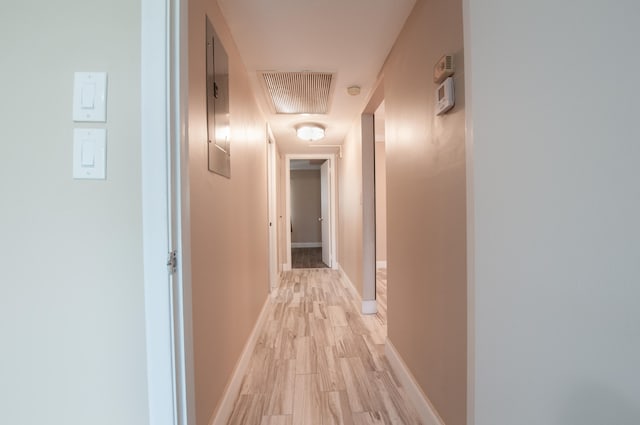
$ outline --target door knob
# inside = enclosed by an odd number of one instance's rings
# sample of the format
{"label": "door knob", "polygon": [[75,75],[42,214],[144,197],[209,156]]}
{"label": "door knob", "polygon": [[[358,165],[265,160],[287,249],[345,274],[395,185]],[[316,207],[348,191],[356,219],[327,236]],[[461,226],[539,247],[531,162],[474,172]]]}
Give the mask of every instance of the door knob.
{"label": "door knob", "polygon": [[322,216],[321,218],[320,216],[318,219],[319,222],[322,222],[323,220]]}

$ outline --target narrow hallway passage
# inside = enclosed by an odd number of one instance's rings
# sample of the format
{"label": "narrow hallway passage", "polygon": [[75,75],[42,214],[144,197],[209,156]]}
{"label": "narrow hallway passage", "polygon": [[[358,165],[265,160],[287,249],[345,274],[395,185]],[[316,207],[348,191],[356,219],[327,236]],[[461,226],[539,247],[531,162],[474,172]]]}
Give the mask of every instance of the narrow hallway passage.
{"label": "narrow hallway passage", "polygon": [[307,269],[282,273],[279,290],[269,305],[268,320],[262,329],[229,424],[260,425],[419,424],[412,407],[405,403],[406,398],[384,355],[384,344],[386,337],[386,272],[378,272],[379,299],[383,307],[378,315],[362,316],[359,312],[359,307],[337,271],[328,269]]}

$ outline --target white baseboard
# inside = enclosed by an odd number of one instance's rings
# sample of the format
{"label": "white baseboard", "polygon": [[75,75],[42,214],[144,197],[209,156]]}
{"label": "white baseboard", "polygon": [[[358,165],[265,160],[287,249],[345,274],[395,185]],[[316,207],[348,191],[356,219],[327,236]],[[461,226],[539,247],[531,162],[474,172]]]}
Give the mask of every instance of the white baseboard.
{"label": "white baseboard", "polygon": [[292,241],[291,246],[293,248],[317,248],[322,247],[322,242],[297,242],[293,243]]}
{"label": "white baseboard", "polygon": [[436,410],[417,383],[414,377],[389,339],[387,338],[385,346],[385,354],[393,371],[398,378],[407,395],[415,408],[421,423],[424,425],[445,425],[443,420],[438,414]]}
{"label": "white baseboard", "polygon": [[356,303],[360,303],[362,307],[362,314],[377,314],[377,300],[362,300],[362,298],[355,287],[355,286],[348,276],[342,268],[341,265],[337,264],[337,268],[340,272],[342,277],[346,283],[347,288],[355,299]]}
{"label": "white baseboard", "polygon": [[381,261],[376,261],[376,268],[381,269],[386,269],[387,267],[387,261],[385,260]]}
{"label": "white baseboard", "polygon": [[340,272],[342,279],[346,282],[346,286],[349,291],[356,301],[359,302],[361,301],[361,297],[354,285],[340,264],[337,264],[338,269]]}
{"label": "white baseboard", "polygon": [[209,423],[211,425],[226,425],[232,414],[235,402],[240,392],[243,380],[245,375],[260,332],[266,319],[270,297],[267,298],[247,342],[237,363],[231,378],[225,389],[223,397],[212,419]]}
{"label": "white baseboard", "polygon": [[377,301],[375,300],[362,300],[362,313],[367,315],[376,314],[377,312]]}

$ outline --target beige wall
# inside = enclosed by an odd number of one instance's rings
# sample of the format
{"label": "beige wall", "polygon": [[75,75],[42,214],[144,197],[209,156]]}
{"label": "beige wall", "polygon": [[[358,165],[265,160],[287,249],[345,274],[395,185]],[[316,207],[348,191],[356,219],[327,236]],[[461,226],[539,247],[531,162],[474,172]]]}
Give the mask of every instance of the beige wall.
{"label": "beige wall", "polygon": [[[107,2],[71,0],[60,2],[32,0],[15,2],[3,1],[0,5],[0,122],[0,270],[0,336],[0,397],[3,424],[105,424],[139,425],[148,423],[147,405],[142,255],[140,121],[140,1],[118,0]],[[72,175],[72,128],[86,126],[72,123],[73,71],[108,71],[108,123],[97,126],[107,128],[107,181],[73,180]]]}
{"label": "beige wall", "polygon": [[292,244],[299,243],[322,243],[321,224],[317,219],[321,217],[320,188],[320,170],[290,170],[290,177],[291,203],[291,219],[293,231],[291,237]]}
{"label": "beige wall", "polygon": [[375,142],[375,179],[376,189],[375,188],[376,201],[376,261],[387,261],[387,215],[386,211],[387,207],[386,190],[386,165],[385,142]]}
{"label": "beige wall", "polygon": [[[189,158],[191,213],[194,343],[197,425],[206,425],[214,413],[267,296],[268,288],[268,229],[266,165],[266,139],[265,124],[251,93],[247,75],[224,20],[215,2],[200,0],[192,0],[189,7],[189,66],[190,70],[189,103]],[[231,167],[231,180],[207,171],[205,82],[205,12],[209,16],[227,51],[230,63]]]}
{"label": "beige wall", "polygon": [[345,139],[342,158],[338,160],[338,236],[338,262],[361,295],[362,293],[363,270],[362,257],[363,244],[362,239],[362,223],[363,217],[362,202],[362,162],[361,139],[361,126],[359,118]]}
{"label": "beige wall", "polygon": [[[430,1],[418,0],[384,67],[384,83],[386,114],[386,148],[388,236],[388,333],[390,339],[447,425],[464,425],[466,420],[466,226],[464,81],[461,1],[437,0]],[[456,72],[455,77],[456,107],[445,116],[434,117],[434,92],[436,87],[431,78],[434,64],[445,53],[455,55]]]}

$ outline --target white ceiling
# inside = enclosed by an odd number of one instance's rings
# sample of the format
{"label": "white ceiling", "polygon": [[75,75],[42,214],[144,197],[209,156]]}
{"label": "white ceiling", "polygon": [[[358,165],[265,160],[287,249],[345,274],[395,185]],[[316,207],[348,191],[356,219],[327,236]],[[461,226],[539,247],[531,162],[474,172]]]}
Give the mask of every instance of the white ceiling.
{"label": "white ceiling", "polygon": [[[252,80],[252,85],[281,150],[287,153],[321,153],[323,149],[309,148],[310,143],[299,140],[295,135],[295,125],[304,122],[316,122],[326,126],[326,138],[314,145],[337,145],[342,143],[351,126],[365,107],[383,64],[416,0],[217,0],[227,21],[241,56]],[[324,115],[277,115],[273,113],[258,78],[258,71],[319,71],[336,73],[336,82],[329,113]],[[346,88],[353,85],[362,86],[361,94],[357,96],[348,96]]]}

